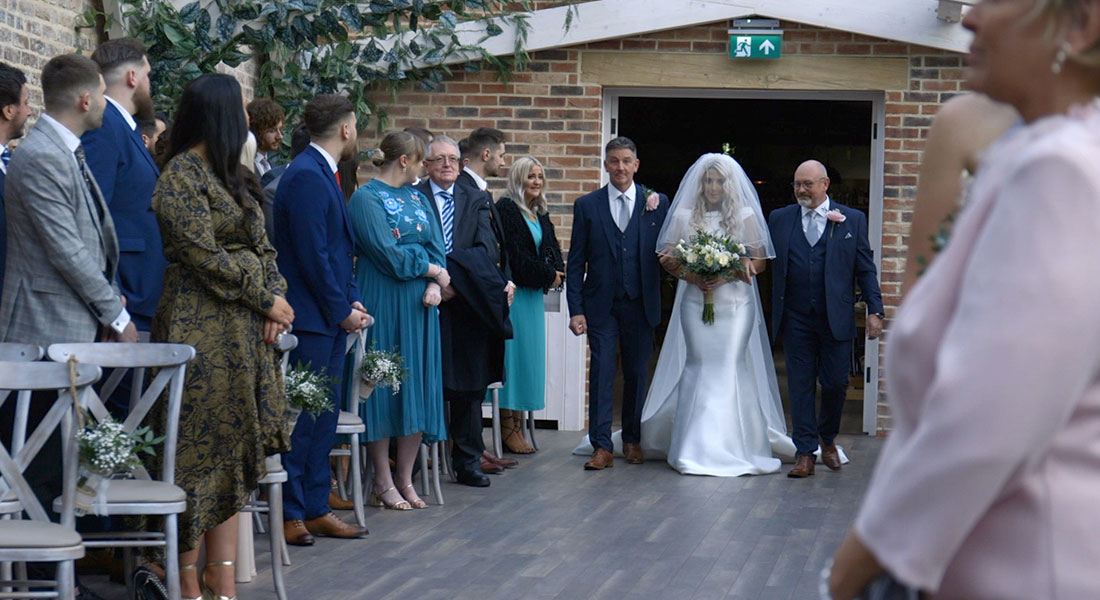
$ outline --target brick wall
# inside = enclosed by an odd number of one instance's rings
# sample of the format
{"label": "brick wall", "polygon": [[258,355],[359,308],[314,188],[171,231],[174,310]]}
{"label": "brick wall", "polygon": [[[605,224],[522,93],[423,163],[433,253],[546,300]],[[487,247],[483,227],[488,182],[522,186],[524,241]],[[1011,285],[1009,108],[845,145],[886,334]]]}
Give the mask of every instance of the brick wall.
{"label": "brick wall", "polygon": [[[508,147],[511,156],[532,154],[546,165],[552,218],[564,247],[568,245],[572,201],[600,182],[603,103],[601,86],[584,82],[580,70],[580,55],[584,49],[638,52],[679,53],[728,53],[728,25],[724,22],[535,53],[529,69],[507,84],[496,81],[492,73],[457,73],[435,93],[411,92],[401,94],[395,102],[382,101],[388,106],[391,128],[421,126],[459,138],[478,126],[493,126],[505,131],[510,141]],[[931,119],[943,101],[959,92],[963,75],[961,55],[843,32],[785,22],[782,55],[890,56],[910,58],[909,88],[886,90],[885,159],[882,253],[882,289],[889,317],[899,301],[901,278],[921,153]],[[880,406],[879,432],[891,427],[887,408]],[[492,182],[494,189],[502,189],[501,180]],[[880,402],[885,402],[885,390],[880,391]]]}
{"label": "brick wall", "polygon": [[0,60],[22,70],[27,77],[31,105],[38,111],[42,106],[39,73],[46,62],[53,56],[95,47],[95,38],[92,30],[83,30],[79,36],[74,27],[77,17],[91,7],[87,0],[0,0]]}

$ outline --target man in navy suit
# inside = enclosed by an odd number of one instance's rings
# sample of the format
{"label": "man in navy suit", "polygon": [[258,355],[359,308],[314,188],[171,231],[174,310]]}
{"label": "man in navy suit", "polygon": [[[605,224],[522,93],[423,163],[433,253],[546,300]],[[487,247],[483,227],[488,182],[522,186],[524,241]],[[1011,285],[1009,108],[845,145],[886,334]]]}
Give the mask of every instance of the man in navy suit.
{"label": "man in navy suit", "polygon": [[343,370],[347,333],[358,332],[368,321],[353,274],[354,243],[345,199],[336,177],[338,161],[353,157],[356,151],[357,121],[353,104],[343,96],[328,93],[312,99],[304,109],[303,120],[311,135],[309,147],[295,158],[284,173],[277,188],[274,205],[275,239],[278,267],[288,283],[287,299],[295,308],[295,334],[300,342],[289,358],[292,364],[300,363],[321,374],[337,379],[331,397],[335,408],[316,417],[302,412],[291,435],[291,451],[281,457],[289,480],[283,486],[286,542],[296,545],[313,545],[313,535],[347,538],[361,537],[367,530],[341,521],[331,510],[329,454],[333,446],[340,407],[344,397]]}
{"label": "man in navy suit", "polygon": [[587,333],[591,356],[589,399],[589,437],[594,449],[592,457],[584,466],[586,470],[598,470],[613,466],[613,448],[611,438],[616,351],[621,355],[623,378],[622,418],[623,452],[629,464],[643,463],[640,441],[640,419],[648,385],[648,362],[653,343],[654,329],[661,320],[660,267],[655,250],[657,238],[669,207],[667,196],[660,195],[656,206],[650,207],[641,187],[633,182],[640,163],[634,141],[620,136],[607,144],[604,166],[609,175],[610,184],[578,199],[575,204],[571,239],[566,270],[571,332],[578,336]]}
{"label": "man in navy suit", "polygon": [[81,138],[89,167],[102,192],[116,227],[120,253],[118,269],[119,284],[132,319],[139,331],[148,331],[161,294],[163,275],[166,265],[160,233],[151,202],[159,171],[142,138],[136,122],[155,119],[149,79],[150,67],[144,46],[138,40],[124,38],[105,42],[90,56],[99,66],[105,82],[107,103],[101,128],[86,132]]}
{"label": "man in navy suit", "polygon": [[[773,281],[773,341],[783,336],[797,464],[788,473],[789,477],[800,478],[814,475],[815,453],[820,440],[823,463],[832,470],[840,470],[841,462],[834,440],[838,432],[848,381],[852,343],[856,330],[853,306],[855,299],[854,285],[858,283],[867,306],[867,336],[873,340],[881,334],[884,315],[877,275],[868,239],[866,216],[861,212],[832,202],[828,196],[829,179],[824,164],[809,159],[798,167],[792,183],[797,203],[772,211],[769,220],[769,229],[776,251]],[[821,411],[817,412],[815,402],[817,381],[822,387]]]}
{"label": "man in navy suit", "polygon": [[4,264],[6,257],[6,220],[4,208],[4,186],[6,182],[7,170],[11,157],[11,150],[9,146],[12,140],[22,137],[26,121],[31,114],[25,77],[22,72],[4,63],[0,63],[0,290],[3,290]]}

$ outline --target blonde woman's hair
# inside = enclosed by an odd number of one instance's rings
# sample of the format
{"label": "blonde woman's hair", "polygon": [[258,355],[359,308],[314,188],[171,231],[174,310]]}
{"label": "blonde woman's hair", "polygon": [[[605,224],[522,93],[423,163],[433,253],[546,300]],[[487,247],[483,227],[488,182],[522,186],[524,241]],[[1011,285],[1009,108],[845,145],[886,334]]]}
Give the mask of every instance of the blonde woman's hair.
{"label": "blonde woman's hair", "polygon": [[533,199],[529,205],[525,200],[524,185],[532,169],[536,166],[542,169],[545,181],[546,170],[538,160],[530,156],[524,156],[513,161],[509,170],[507,190],[509,196],[520,208],[523,213],[530,219],[537,220],[538,215],[547,214],[548,210],[547,201],[545,195],[545,184],[537,197]]}
{"label": "blonde woman's hair", "polygon": [[[1083,19],[1087,3],[1096,0],[1035,0],[1035,5],[1032,14],[1032,18],[1045,18],[1049,20],[1048,35],[1053,41],[1061,43],[1065,32],[1077,22]],[[1072,55],[1067,59],[1093,69],[1100,69],[1100,41],[1078,55]]]}
{"label": "blonde woman's hair", "polygon": [[397,160],[400,156],[405,155],[409,157],[410,162],[417,163],[425,158],[425,149],[423,141],[415,135],[402,131],[392,131],[385,136],[377,149],[371,153],[371,161],[374,166],[380,167]]}
{"label": "blonde woman's hair", "polygon": [[722,203],[720,207],[720,222],[722,229],[736,239],[740,239],[742,232],[742,220],[740,216],[740,209],[744,205],[737,188],[735,174],[732,167],[733,160],[723,160],[724,157],[718,156],[708,161],[704,166],[699,180],[698,199],[693,208],[691,219],[691,225],[696,230],[704,230],[705,226],[707,207],[707,200],[705,196],[705,185],[707,174],[710,170],[715,170],[724,178]]}

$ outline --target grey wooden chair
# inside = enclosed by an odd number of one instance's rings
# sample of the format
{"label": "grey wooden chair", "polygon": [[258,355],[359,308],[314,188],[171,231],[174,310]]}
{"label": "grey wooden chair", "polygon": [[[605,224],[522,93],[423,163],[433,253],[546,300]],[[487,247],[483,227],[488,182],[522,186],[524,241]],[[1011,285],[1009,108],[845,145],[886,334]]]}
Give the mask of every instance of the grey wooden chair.
{"label": "grey wooden chair", "polygon": [[[137,547],[162,547],[165,554],[165,575],[169,598],[174,600],[180,598],[178,532],[178,515],[186,510],[186,493],[174,483],[179,416],[187,363],[195,357],[194,347],[181,344],[159,344],[76,343],[51,345],[47,350],[48,357],[55,362],[67,362],[73,357],[78,364],[92,364],[111,371],[98,394],[88,394],[87,409],[98,419],[111,417],[101,398],[108,398],[128,371],[133,371],[129,412],[122,424],[126,430],[132,432],[147,424],[165,439],[158,453],[161,468],[156,478],[143,468],[134,469],[132,478],[111,480],[96,503],[99,514],[159,516],[164,518],[163,531],[122,530],[83,534],[86,547],[114,547],[123,549],[126,568],[127,586],[132,596],[134,590],[131,576],[136,562],[133,549]],[[150,412],[161,397],[166,406],[164,423],[145,423]],[[146,387],[145,378],[146,369],[157,369],[156,375]],[[54,502],[55,511],[61,507],[59,499]]]}
{"label": "grey wooden chair", "polygon": [[43,350],[38,346],[33,344],[13,343],[7,342],[5,343],[0,343],[0,361],[9,362],[26,362],[39,360],[43,354]]}
{"label": "grey wooden chair", "polygon": [[268,518],[267,530],[269,537],[274,587],[278,600],[287,600],[283,566],[291,565],[283,531],[283,519],[282,485],[289,478],[281,465],[281,457],[277,454],[265,458],[265,476],[259,480],[258,484],[267,491],[267,500],[259,500],[255,494],[242,511],[252,513],[257,517],[258,531],[264,531],[257,515],[267,512]]}
{"label": "grey wooden chair", "polygon": [[[0,441],[0,497],[13,499],[28,518],[0,520],[0,562],[54,562],[58,564],[54,581],[20,579],[0,581],[0,589],[18,588],[23,591],[0,593],[3,598],[50,598],[73,599],[75,586],[74,561],[84,556],[85,548],[80,535],[75,529],[74,507],[79,458],[74,425],[75,403],[71,390],[75,392],[82,405],[93,395],[90,386],[100,378],[101,369],[93,365],[77,365],[71,370],[68,364],[25,362],[0,362],[0,388],[5,398],[13,391],[58,392],[50,408],[28,438],[26,413],[16,418],[15,430],[25,441],[18,450],[11,450]],[[52,521],[23,476],[52,433],[60,427],[62,442],[62,492],[58,523]]]}
{"label": "grey wooden chair", "polygon": [[[29,362],[39,360],[43,354],[42,348],[34,344],[12,343],[0,343],[0,361],[9,362]],[[21,512],[21,505],[15,497],[14,493],[10,492],[4,498],[0,498],[0,519],[9,519]],[[16,402],[16,411],[22,411],[22,421],[26,421],[31,392],[27,390],[18,392]],[[0,565],[0,579],[7,580],[12,579],[11,563],[3,561]],[[23,437],[13,435],[11,452],[17,452],[24,442]],[[11,392],[6,390],[0,390],[0,406]]]}
{"label": "grey wooden chair", "polygon": [[[353,357],[353,366],[349,380],[345,386],[346,406],[340,410],[336,433],[349,436],[349,449],[335,448],[330,452],[330,456],[349,456],[350,493],[353,504],[353,510],[357,524],[361,527],[366,527],[364,508],[364,464],[369,465],[369,460],[365,460],[363,449],[360,442],[360,435],[366,431],[365,423],[359,415],[360,393],[360,378],[358,374],[365,354],[366,327],[356,336],[348,335],[348,351]],[[341,498],[347,499],[348,487],[342,468],[337,468],[336,473]],[[367,327],[373,326],[373,319],[369,319]]]}

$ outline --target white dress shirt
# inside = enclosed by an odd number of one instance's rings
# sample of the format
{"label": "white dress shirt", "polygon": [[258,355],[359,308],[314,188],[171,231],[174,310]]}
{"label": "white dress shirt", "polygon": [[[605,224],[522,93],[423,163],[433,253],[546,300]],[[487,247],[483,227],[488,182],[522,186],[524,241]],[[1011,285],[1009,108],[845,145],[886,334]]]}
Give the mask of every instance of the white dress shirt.
{"label": "white dress shirt", "polygon": [[487,190],[488,185],[486,180],[477,173],[471,169],[467,166],[468,167],[463,167],[463,171],[471,176],[474,180],[478,188],[482,191]]}
{"label": "white dress shirt", "polygon": [[448,192],[454,199],[455,184],[453,183],[446,189],[441,187],[434,181],[429,179],[430,187],[432,191],[434,201],[438,210],[438,214],[442,216],[443,212],[444,200],[439,194],[442,192]]}
{"label": "white dress shirt", "polygon": [[819,234],[824,231],[824,224],[827,224],[827,214],[830,209],[830,199],[827,197],[815,210],[804,206],[801,207],[801,221],[804,234],[808,232],[808,223],[807,214],[812,212],[816,214],[815,218],[817,222]]}
{"label": "white dress shirt", "polygon": [[309,146],[317,150],[325,159],[329,166],[331,171],[335,174],[338,170],[338,165],[335,159],[323,148],[319,145],[313,142],[310,142]]}
{"label": "white dress shirt", "polygon": [[124,119],[129,126],[131,130],[135,130],[137,128],[137,124],[130,113],[118,102],[109,96],[105,95],[105,99],[121,113]]}
{"label": "white dress shirt", "polygon": [[624,230],[629,223],[619,223],[619,197],[624,195],[629,215],[633,215],[636,198],[636,186],[632,183],[625,192],[620,191],[613,185],[609,183],[607,187],[609,199],[609,206],[613,219],[620,230]]}

